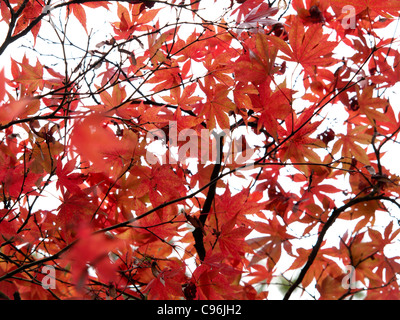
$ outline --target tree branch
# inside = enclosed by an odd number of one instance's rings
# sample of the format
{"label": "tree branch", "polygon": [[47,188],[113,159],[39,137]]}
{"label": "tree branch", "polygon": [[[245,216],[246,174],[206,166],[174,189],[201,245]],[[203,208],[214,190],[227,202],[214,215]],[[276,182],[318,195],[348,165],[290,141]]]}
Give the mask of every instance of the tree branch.
{"label": "tree branch", "polygon": [[214,166],[210,179],[211,183],[208,190],[207,196],[202,209],[199,219],[201,226],[197,226],[193,232],[192,231],[195,242],[194,246],[198,254],[200,260],[203,261],[206,255],[204,244],[204,236],[203,232],[205,223],[207,219],[208,215],[211,210],[211,206],[216,194],[216,187],[218,179],[217,179],[220,172],[222,160],[223,150],[223,142],[224,132],[220,135],[216,135],[217,145],[216,145],[218,152],[216,163]]}
{"label": "tree branch", "polygon": [[299,276],[294,283],[290,286],[283,299],[288,300],[295,289],[300,285],[311,266],[316,258],[326,233],[333,224],[340,214],[349,208],[359,203],[363,202],[386,199],[387,198],[381,195],[376,196],[375,197],[373,193],[366,196],[358,198],[354,198],[340,208],[335,208],[325,224],[324,225],[312,250],[305,265],[302,269]]}

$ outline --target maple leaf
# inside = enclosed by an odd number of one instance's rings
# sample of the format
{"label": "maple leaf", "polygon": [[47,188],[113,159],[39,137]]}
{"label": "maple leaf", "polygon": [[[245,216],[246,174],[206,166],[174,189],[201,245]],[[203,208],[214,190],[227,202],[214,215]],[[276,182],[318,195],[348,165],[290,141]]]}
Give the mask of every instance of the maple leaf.
{"label": "maple leaf", "polygon": [[257,29],[260,25],[263,26],[268,26],[273,25],[279,23],[279,20],[272,19],[267,17],[272,16],[277,13],[279,9],[270,7],[266,3],[262,3],[255,7],[245,16],[243,21],[237,27],[239,36],[245,29],[249,29],[249,31],[255,33]]}
{"label": "maple leaf", "polygon": [[370,292],[368,292],[368,294],[365,299],[366,300],[398,300],[399,298],[399,292],[400,288],[395,282],[391,284],[386,286],[382,286],[381,288],[373,290]]}
{"label": "maple leaf", "polygon": [[344,168],[350,169],[351,165],[350,160],[354,157],[360,162],[366,165],[370,164],[370,161],[364,148],[362,148],[359,144],[367,145],[371,143],[372,137],[369,133],[365,133],[367,127],[359,126],[352,127],[350,123],[347,126],[347,134],[338,134],[339,139],[335,143],[332,148],[332,153],[335,154],[342,148],[342,155],[346,160],[343,164]]}
{"label": "maple leaf", "polygon": [[97,206],[93,202],[93,198],[92,198],[86,194],[70,194],[66,193],[62,200],[62,204],[58,208],[58,213],[56,221],[56,225],[61,228],[61,232],[67,239],[67,241],[71,241],[76,237],[76,233],[80,226],[84,226],[89,223],[92,218],[93,214],[97,211]]}
{"label": "maple leaf", "polygon": [[225,256],[234,258],[240,260],[245,253],[252,252],[251,248],[247,245],[243,241],[247,235],[251,232],[251,228],[244,226],[237,226],[236,228],[237,214],[233,218],[227,221],[222,225],[220,233],[218,236],[218,245],[221,251]]}
{"label": "maple leaf", "polygon": [[[270,76],[276,72],[277,72],[278,68],[275,63],[278,51],[277,47],[269,45],[267,36],[265,34],[257,33],[255,39],[251,38],[246,42],[246,53],[239,58],[235,64],[235,78],[244,83],[252,82],[257,85],[266,81],[270,80]],[[252,70],[251,74],[248,70]]]}
{"label": "maple leaf", "polygon": [[282,161],[285,161],[289,159],[294,162],[304,162],[306,157],[309,161],[318,163],[321,162],[320,158],[316,152],[311,149],[322,147],[324,147],[319,139],[311,138],[310,135],[321,125],[321,121],[310,122],[310,120],[313,116],[315,108],[311,107],[303,111],[299,118],[294,115],[287,116],[286,121],[286,129],[280,126],[278,129],[278,134],[281,139],[290,136],[291,137],[280,150]]}
{"label": "maple leaf", "polygon": [[162,165],[161,167],[154,167],[151,173],[151,177],[147,182],[149,186],[150,192],[149,196],[152,202],[155,206],[167,201],[178,198],[186,191],[184,183],[180,177],[174,172],[170,166],[166,165]]}
{"label": "maple leaf", "polygon": [[99,94],[101,99],[104,104],[105,109],[104,111],[108,110],[112,110],[114,108],[119,108],[119,106],[123,105],[123,103],[127,95],[124,87],[118,86],[120,85],[117,85],[113,86],[112,94],[108,93],[107,91],[103,91]]}
{"label": "maple leaf", "polygon": [[149,83],[159,83],[151,89],[155,92],[161,92],[166,90],[170,90],[173,92],[172,95],[178,95],[178,88],[174,92],[174,88],[176,88],[181,80],[181,77],[185,77],[187,75],[181,71],[177,64],[173,63],[172,69],[162,69],[157,70],[151,78],[146,81]]}
{"label": "maple leaf", "polygon": [[258,122],[258,128],[260,129],[262,125],[268,132],[272,136],[277,140],[279,139],[278,134],[278,129],[280,126],[278,120],[282,120],[288,117],[292,110],[291,103],[291,97],[293,92],[286,88],[278,87],[275,92],[271,92],[268,87],[264,86],[260,86],[259,91],[260,106],[255,105],[255,107],[259,107],[262,111],[261,115]]}
{"label": "maple leaf", "polygon": [[93,165],[93,169],[106,170],[111,162],[118,162],[122,164],[128,164],[133,155],[133,151],[136,145],[136,137],[134,133],[125,133],[121,139],[106,125],[108,124],[103,125],[104,117],[101,113],[94,113],[81,121],[75,124],[72,136],[72,143],[79,152],[85,161],[90,161]]}
{"label": "maple leaf", "polygon": [[216,206],[219,208],[218,213],[218,219],[224,222],[228,221],[236,217],[237,223],[241,225],[249,225],[253,223],[245,217],[249,216],[257,215],[261,210],[265,208],[265,203],[259,203],[257,199],[258,195],[249,192],[249,189],[245,188],[242,191],[232,195],[230,189],[229,185],[227,185],[223,194],[215,199]]}
{"label": "maple leaf", "polygon": [[24,114],[27,109],[27,105],[33,100],[29,98],[22,98],[21,100],[13,101],[0,105],[0,124],[5,124],[16,119],[20,117]]}
{"label": "maple leaf", "polygon": [[[393,121],[393,119],[390,121],[385,113],[384,113],[388,105],[388,101],[377,97],[373,97],[374,87],[370,86],[366,86],[361,93],[359,87],[356,88],[356,92],[357,96],[355,98],[354,103],[356,103],[355,111],[353,112],[350,111],[350,120],[360,114],[362,114],[366,116],[370,122],[373,126],[377,121],[382,122],[389,122]],[[380,108],[383,111],[379,111]]]}
{"label": "maple leaf", "polygon": [[225,85],[221,84],[217,84],[213,85],[206,78],[204,86],[200,81],[199,84],[200,87],[207,96],[207,100],[205,103],[201,103],[195,106],[194,109],[196,111],[198,110],[200,117],[207,117],[209,125],[209,130],[216,128],[216,122],[222,129],[226,129],[230,127],[228,115],[230,111],[234,111],[236,107],[234,103],[228,98],[229,90]]}
{"label": "maple leaf", "polygon": [[[178,228],[185,222],[183,220],[173,223],[166,224],[165,221],[172,221],[177,218],[178,212],[177,207],[169,207],[164,210],[158,210],[156,214],[147,215],[147,216],[132,224],[136,229],[132,237],[132,241],[139,246],[148,247],[148,244],[154,242],[158,244],[158,247],[154,249],[157,253],[156,257],[165,258],[161,254],[161,248],[163,248],[166,257],[167,256],[172,253],[172,247],[168,245],[164,245],[174,237],[177,233]],[[142,205],[138,204],[136,206],[131,204],[130,208],[135,210],[138,214]],[[160,240],[164,240],[161,244]]]}
{"label": "maple leaf", "polygon": [[25,54],[22,59],[21,63],[16,62],[15,60],[11,59],[12,64],[11,69],[14,78],[13,81],[22,84],[24,92],[26,91],[27,94],[31,94],[38,89],[42,90],[44,86],[45,82],[43,79],[43,68],[38,59],[35,66],[30,65],[28,59]]}
{"label": "maple leaf", "polygon": [[132,35],[135,30],[140,31],[146,31],[146,28],[152,28],[146,24],[153,21],[157,14],[162,8],[141,11],[141,4],[137,4],[131,7],[131,14],[126,7],[119,3],[117,12],[120,20],[117,22],[113,23],[114,31],[116,35],[115,40],[124,39],[129,39]]}
{"label": "maple leaf", "polygon": [[1,209],[0,212],[0,232],[1,236],[0,239],[0,243],[2,243],[16,236],[16,233],[18,229],[18,225],[16,220],[12,220],[13,215],[11,210],[11,212],[7,209]]}
{"label": "maple leaf", "polygon": [[[195,188],[198,182],[199,186],[203,186],[209,183],[209,179],[212,173],[214,167],[212,165],[208,165],[200,164],[197,172],[192,177],[190,183],[190,188]],[[225,183],[221,180],[217,180],[217,187],[225,187]]]}
{"label": "maple leaf", "polygon": [[151,280],[148,284],[144,290],[144,293],[148,293],[148,299],[155,299],[168,300],[175,299],[182,295],[182,283],[186,282],[186,277],[184,274],[184,268],[179,265],[176,261],[171,261],[167,267],[160,269],[154,261],[155,267],[152,268],[157,270],[153,272],[155,279]]}
{"label": "maple leaf", "polygon": [[289,38],[290,47],[285,41],[275,36],[270,36],[269,39],[280,50],[288,57],[284,56],[280,58],[290,61],[294,61],[299,63],[304,67],[306,74],[315,74],[315,67],[327,67],[337,62],[337,60],[331,56],[338,43],[332,41],[328,41],[329,35],[323,33],[322,25],[316,24],[311,25],[306,31],[304,26],[299,19],[295,19],[290,27]]}
{"label": "maple leaf", "polygon": [[118,246],[119,241],[115,239],[112,239],[103,234],[91,235],[89,228],[81,228],[78,232],[78,241],[76,245],[61,258],[71,261],[73,280],[78,290],[83,290],[89,278],[88,266],[91,266],[96,272],[98,279],[107,283],[111,283],[117,281],[117,271],[116,266],[110,259],[108,255],[110,251],[115,250]]}
{"label": "maple leaf", "polygon": [[238,24],[241,20],[241,19],[248,15],[256,7],[260,7],[258,6],[262,5],[261,9],[266,9],[266,4],[261,0],[247,0],[243,2],[244,3],[240,2],[240,6],[234,10],[233,10],[231,15],[233,15],[237,13],[237,22]]}
{"label": "maple leaf", "polygon": [[185,60],[189,67],[192,65],[192,60],[196,62],[202,62],[207,52],[207,50],[199,39],[201,38],[201,34],[196,32],[192,32],[185,40],[179,38],[172,49],[173,54],[180,57],[178,61],[183,62]]}
{"label": "maple leaf", "polygon": [[375,248],[380,251],[383,251],[386,245],[390,244],[397,237],[400,232],[400,229],[394,230],[393,232],[393,221],[391,221],[386,227],[384,231],[383,235],[378,231],[371,228],[368,231],[368,235],[370,236]]}
{"label": "maple leaf", "polygon": [[[14,164],[14,167],[9,167],[9,164],[3,166],[0,170],[0,180],[2,183],[3,191],[3,195],[7,195],[9,197],[17,199],[21,194],[26,193],[30,193],[33,195],[39,195],[38,191],[35,191],[37,183],[41,181],[42,175],[37,173],[27,171],[25,164]],[[30,163],[26,166],[29,167]]]}
{"label": "maple leaf", "polygon": [[209,74],[207,76],[207,80],[211,83],[210,79],[212,79],[216,82],[213,83],[220,83],[226,86],[226,87],[230,87],[234,85],[234,81],[230,75],[232,72],[231,62],[235,55],[231,53],[227,52],[220,52],[222,53],[215,57],[210,56],[206,56],[203,63],[204,67],[209,70]]}
{"label": "maple leaf", "polygon": [[[302,286],[305,288],[309,286],[314,279],[318,279],[318,283],[322,284],[326,277],[329,277],[328,281],[330,282],[330,277],[338,277],[339,275],[343,275],[343,271],[337,264],[333,263],[329,256],[332,250],[329,248],[323,248],[325,249],[320,249],[312,265],[309,269],[302,281]],[[302,267],[307,261],[310,253],[312,249],[296,248],[297,254],[296,258],[288,270],[295,270]]]}
{"label": "maple leaf", "polygon": [[65,189],[69,191],[70,193],[75,194],[82,194],[82,190],[80,186],[86,178],[84,174],[80,173],[72,173],[76,166],[76,160],[74,159],[68,161],[63,168],[62,165],[61,158],[58,158],[56,172],[58,179],[56,183],[57,188],[61,188],[63,196],[65,193]]}
{"label": "maple leaf", "polygon": [[342,285],[343,281],[343,276],[335,277],[329,275],[325,277],[324,277],[322,281],[318,281],[317,285],[316,286],[321,294],[320,300],[337,300],[345,295],[349,291]]}
{"label": "maple leaf", "polygon": [[253,265],[262,259],[267,258],[267,267],[269,271],[272,271],[279,260],[281,256],[282,248],[282,244],[288,251],[291,246],[288,240],[295,238],[286,232],[286,227],[281,224],[275,215],[273,218],[267,221],[267,223],[262,222],[255,225],[254,229],[262,234],[266,234],[267,235],[254,238],[247,240],[247,242],[252,249],[256,250],[254,257],[250,260],[250,265]]}
{"label": "maple leaf", "polygon": [[[32,22],[42,13],[43,9],[42,4],[37,1],[29,1],[24,3],[24,7],[21,14],[18,18],[17,22],[13,31],[13,36],[15,36],[27,29]],[[34,38],[35,43],[36,42],[36,38],[39,32],[41,25],[41,20],[30,30]]]}
{"label": "maple leaf", "polygon": [[77,19],[84,29],[87,34],[87,27],[86,23],[87,21],[86,12],[83,6],[83,5],[89,7],[94,8],[103,7],[107,9],[108,9],[108,1],[97,1],[95,2],[90,2],[81,4],[77,3],[69,3],[67,7],[68,9],[66,13],[66,16],[70,15],[72,11],[72,13]]}
{"label": "maple leaf", "polygon": [[[370,59],[369,69],[373,83],[379,84],[383,84],[383,86],[386,82],[389,87],[400,81],[400,76],[398,71],[400,67],[398,63],[400,59],[400,54],[397,52],[388,53],[388,55],[382,50],[378,49],[376,53],[375,59]],[[387,61],[389,56],[394,58],[395,62],[392,67]],[[382,40],[378,48],[384,47],[387,43],[386,41]],[[385,70],[385,73],[379,72],[378,74],[377,70]]]}
{"label": "maple leaf", "polygon": [[234,90],[233,89],[234,101],[235,105],[236,103],[236,108],[235,112],[241,114],[239,115],[244,115],[245,121],[247,121],[245,112],[244,112],[248,106],[252,105],[251,97],[249,96],[256,94],[258,94],[258,90],[256,89],[254,85],[250,84],[246,85],[244,83],[240,82],[238,83],[237,83]]}
{"label": "maple leaf", "polygon": [[[346,212],[339,217],[342,219],[349,220],[360,219],[357,223],[354,228],[355,231],[358,231],[365,227],[369,223],[373,224],[376,218],[374,213],[379,210],[381,205],[378,201],[372,201],[368,203],[361,203],[353,206],[352,209]],[[358,192],[361,190],[355,189],[354,192]],[[361,191],[365,191],[365,189]]]}
{"label": "maple leaf", "polygon": [[236,279],[241,275],[241,271],[236,269],[228,264],[224,262],[224,257],[222,253],[216,253],[214,254],[207,254],[203,263],[195,269],[192,275],[192,278],[195,282],[197,289],[197,294],[196,299],[201,299],[220,300],[225,298],[234,296],[239,293],[240,287],[231,286],[232,280]]}
{"label": "maple leaf", "polygon": [[168,96],[163,96],[162,99],[168,103],[172,104],[173,105],[178,105],[181,109],[185,109],[190,110],[192,105],[202,100],[202,98],[198,96],[193,96],[197,87],[197,83],[193,83],[193,84],[186,86],[182,92],[181,92],[180,88],[171,92],[172,94]]}
{"label": "maple leaf", "polygon": [[86,2],[82,4],[90,8],[97,8],[102,7],[108,10],[109,10],[109,6],[108,6],[110,2],[108,1],[100,0],[102,1],[90,2]]}
{"label": "maple leaf", "polygon": [[[346,251],[351,256],[351,263],[355,266],[354,275],[355,279],[365,284],[367,279],[378,286],[382,284],[382,274],[387,266],[385,259],[382,259],[382,255],[380,252],[380,248],[374,245],[375,241],[365,241],[366,232],[360,232],[356,230],[357,234],[351,239],[351,244],[348,239],[345,245],[347,247]],[[393,264],[393,268],[398,268],[398,265]],[[369,231],[369,235],[374,233]],[[372,270],[376,270],[373,273]]]}
{"label": "maple leaf", "polygon": [[4,21],[8,23],[11,17],[11,13],[5,2],[0,2],[0,3],[1,20],[0,21]]}
{"label": "maple leaf", "polygon": [[249,284],[264,282],[268,283],[272,280],[273,276],[273,272],[272,272],[262,265],[258,264],[253,264],[255,265],[251,265],[251,269],[255,269],[257,271],[253,271],[248,274],[248,276],[253,278],[249,281]]}
{"label": "maple leaf", "polygon": [[86,19],[86,13],[84,9],[81,4],[69,4],[68,6],[67,17],[72,11],[72,13],[78,20],[84,29],[87,34]]}

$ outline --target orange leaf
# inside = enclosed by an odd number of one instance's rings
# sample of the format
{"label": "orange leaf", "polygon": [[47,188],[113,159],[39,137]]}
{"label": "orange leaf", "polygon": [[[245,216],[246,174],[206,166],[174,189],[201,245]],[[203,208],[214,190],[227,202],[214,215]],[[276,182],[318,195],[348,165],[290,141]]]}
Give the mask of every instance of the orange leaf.
{"label": "orange leaf", "polygon": [[134,133],[124,133],[124,137],[120,138],[111,129],[107,124],[106,118],[100,113],[95,113],[88,116],[83,120],[76,123],[73,130],[71,138],[71,142],[84,160],[89,161],[93,164],[93,169],[98,170],[102,172],[110,168],[110,163],[114,162],[119,164],[118,168],[121,168],[130,161],[137,142],[136,137]]}
{"label": "orange leaf", "polygon": [[25,92],[29,95],[33,92],[38,89],[42,90],[44,86],[43,73],[43,68],[38,59],[35,66],[30,65],[28,59],[25,54],[21,62],[21,64],[12,59],[12,74],[14,78],[13,81],[22,84]]}
{"label": "orange leaf", "polygon": [[23,99],[15,101],[9,102],[11,103],[1,105],[0,108],[0,124],[6,124],[16,119],[17,118],[25,111],[28,104],[28,103],[33,100],[28,98],[23,98]]}
{"label": "orange leaf", "polygon": [[203,91],[207,96],[207,102],[196,107],[201,110],[201,116],[206,117],[208,121],[210,130],[216,128],[216,120],[221,129],[227,129],[230,127],[228,114],[230,110],[231,111],[235,110],[236,106],[228,97],[229,91],[228,87],[222,84],[218,84],[212,85],[206,78],[204,86],[200,81],[199,85]]}
{"label": "orange leaf", "polygon": [[321,66],[325,67],[334,64],[337,60],[332,57],[332,53],[338,44],[336,42],[328,41],[329,35],[327,34],[323,34],[323,29],[321,24],[312,24],[306,31],[305,28],[298,18],[294,20],[294,21],[290,29],[289,36],[290,48],[287,43],[278,37],[272,36],[269,38],[282,52],[289,57],[282,57],[283,59],[300,63],[308,74],[314,74],[314,70],[315,66]]}
{"label": "orange leaf", "polygon": [[83,289],[89,277],[88,268],[91,267],[95,269],[98,279],[108,284],[117,280],[117,265],[112,263],[108,255],[108,253],[117,247],[119,241],[110,238],[103,234],[90,235],[90,228],[82,228],[78,233],[78,241],[66,255],[62,257],[72,262],[72,271],[73,281],[79,290]]}
{"label": "orange leaf", "polygon": [[[73,14],[78,20],[87,33],[86,20],[86,13],[84,8],[79,4],[70,4],[69,3],[68,8],[71,9]],[[67,15],[69,15],[69,13],[67,10]]]}
{"label": "orange leaf", "polygon": [[239,260],[243,257],[246,252],[253,252],[251,248],[244,240],[247,235],[252,231],[250,228],[242,226],[236,226],[237,214],[232,219],[226,222],[222,225],[221,232],[218,238],[218,245],[222,253],[226,256],[235,258]]}
{"label": "orange leaf", "polygon": [[363,132],[365,132],[366,128],[361,126],[357,126],[351,129],[351,124],[348,124],[347,129],[347,134],[339,134],[338,137],[339,138],[335,143],[332,148],[332,153],[335,154],[343,147],[342,152],[342,156],[345,160],[344,167],[350,169],[350,162],[353,157],[358,161],[366,165],[370,164],[370,161],[367,155],[366,150],[359,145],[360,144],[368,145],[372,141],[372,136]]}

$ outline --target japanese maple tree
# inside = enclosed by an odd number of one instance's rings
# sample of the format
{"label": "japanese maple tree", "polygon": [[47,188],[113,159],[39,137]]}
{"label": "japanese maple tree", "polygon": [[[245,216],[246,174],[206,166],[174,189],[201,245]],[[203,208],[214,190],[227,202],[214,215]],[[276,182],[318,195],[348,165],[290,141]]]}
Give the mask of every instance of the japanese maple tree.
{"label": "japanese maple tree", "polygon": [[400,2],[395,0],[225,0],[95,1],[89,0],[5,0],[0,2],[0,251],[0,299],[177,299],[181,300],[297,298],[304,299],[400,299],[400,258],[393,249],[399,245],[400,219],[400,173],[396,168],[400,122],[395,95],[400,79],[400,56],[397,26],[400,10]]}

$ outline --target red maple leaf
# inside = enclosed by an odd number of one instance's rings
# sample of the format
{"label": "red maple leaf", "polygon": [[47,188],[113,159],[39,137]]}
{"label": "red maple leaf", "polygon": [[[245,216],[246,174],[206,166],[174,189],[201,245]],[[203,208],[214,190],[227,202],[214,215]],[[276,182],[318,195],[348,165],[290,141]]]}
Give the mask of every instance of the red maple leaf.
{"label": "red maple leaf", "polygon": [[337,62],[337,60],[331,56],[333,52],[339,43],[332,41],[328,41],[329,35],[323,33],[322,25],[318,24],[312,24],[306,31],[304,26],[299,19],[295,19],[290,27],[289,38],[290,47],[285,41],[275,36],[272,36],[268,39],[287,56],[283,56],[280,58],[290,61],[294,61],[300,63],[304,68],[307,76],[315,73],[315,67],[327,67]]}
{"label": "red maple leaf", "polygon": [[80,186],[84,181],[86,177],[83,173],[72,173],[76,167],[76,159],[69,160],[63,167],[61,158],[59,158],[57,162],[56,175],[57,173],[58,178],[56,186],[61,189],[63,195],[65,195],[65,189],[69,191],[70,193],[75,194],[82,194],[83,192]]}

